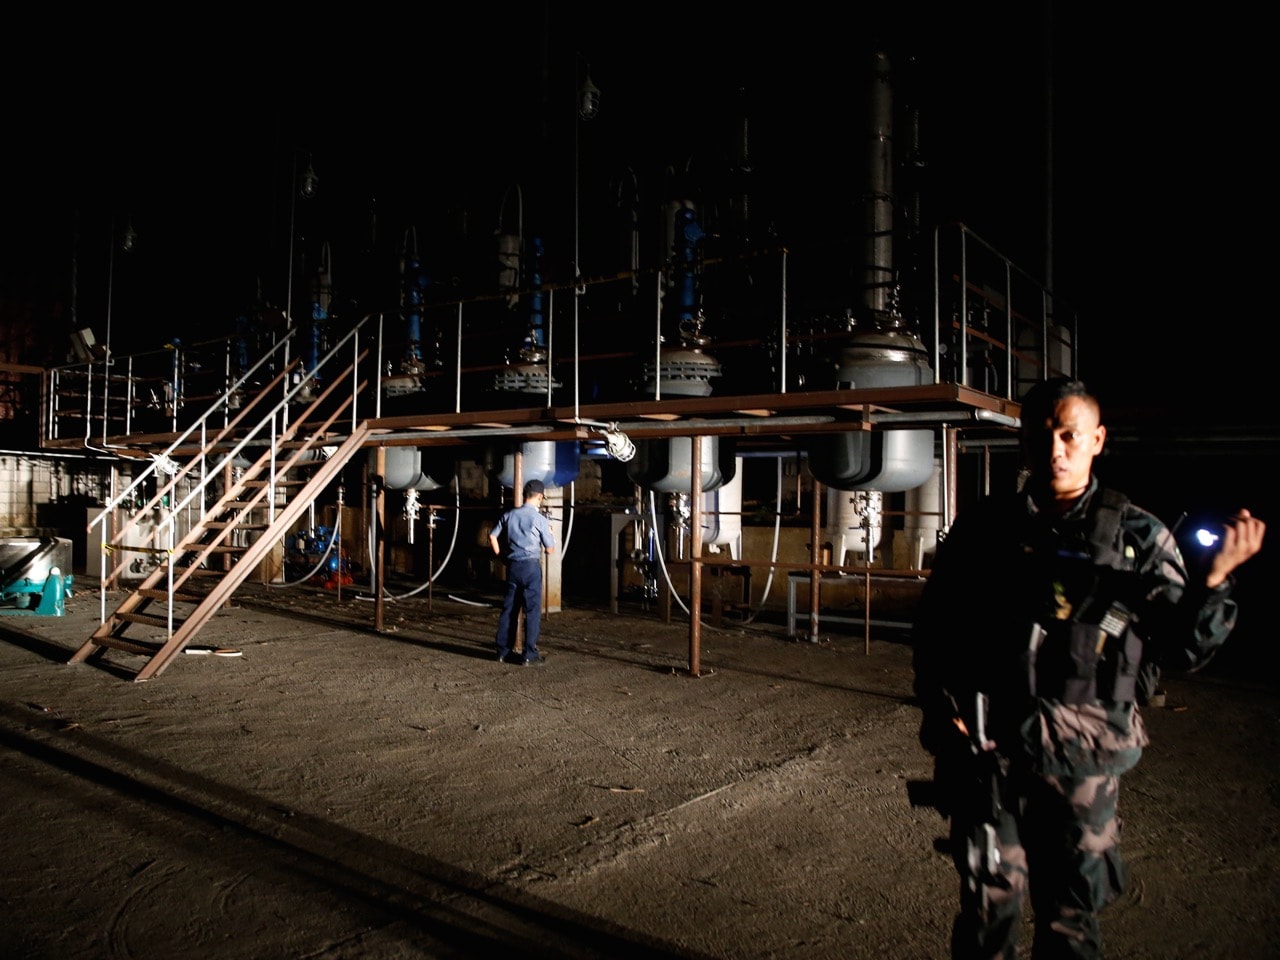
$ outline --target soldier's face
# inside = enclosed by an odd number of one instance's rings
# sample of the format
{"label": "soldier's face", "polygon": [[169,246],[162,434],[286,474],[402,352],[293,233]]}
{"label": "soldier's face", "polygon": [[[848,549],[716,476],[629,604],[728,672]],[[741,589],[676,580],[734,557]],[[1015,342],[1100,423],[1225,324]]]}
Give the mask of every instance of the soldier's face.
{"label": "soldier's face", "polygon": [[1080,496],[1088,486],[1093,458],[1103,449],[1107,429],[1099,423],[1099,411],[1095,405],[1080,397],[1067,397],[1058,402],[1051,417],[1040,423],[1026,425],[1025,439],[1029,461],[1028,465],[1034,477],[1059,500],[1069,500]]}

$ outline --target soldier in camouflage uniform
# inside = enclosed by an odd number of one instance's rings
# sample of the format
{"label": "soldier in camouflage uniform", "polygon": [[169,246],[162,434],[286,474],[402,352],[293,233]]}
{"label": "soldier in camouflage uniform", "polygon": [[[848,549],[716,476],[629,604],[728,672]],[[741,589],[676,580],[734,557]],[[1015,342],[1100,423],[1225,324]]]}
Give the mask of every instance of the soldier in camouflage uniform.
{"label": "soldier in camouflage uniform", "polygon": [[1099,484],[1091,465],[1106,441],[1098,404],[1080,381],[1057,379],[1038,384],[1022,402],[1023,446],[1028,473],[1020,493],[989,496],[959,516],[939,549],[925,590],[913,635],[915,690],[922,713],[921,743],[936,759],[930,800],[951,822],[950,843],[962,890],[950,948],[954,958],[1014,958],[1024,904],[1029,900],[1034,917],[1034,958],[1100,958],[1099,914],[1124,888],[1117,805],[1119,776],[1134,766],[1148,740],[1138,706],[1153,687],[1160,667],[1185,670],[1201,666],[1231,633],[1236,617],[1231,572],[1260,549],[1266,526],[1244,509],[1226,523],[1218,551],[1190,575],[1173,535],[1157,518]]}

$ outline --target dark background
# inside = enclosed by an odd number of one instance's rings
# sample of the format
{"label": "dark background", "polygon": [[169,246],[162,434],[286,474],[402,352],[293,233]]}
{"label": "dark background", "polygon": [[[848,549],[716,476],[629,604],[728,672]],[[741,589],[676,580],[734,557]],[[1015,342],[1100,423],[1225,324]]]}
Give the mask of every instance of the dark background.
{"label": "dark background", "polygon": [[[704,184],[728,180],[739,117],[749,116],[753,240],[786,243],[803,278],[806,263],[837,266],[858,226],[870,50],[888,50],[894,72],[896,187],[920,191],[925,224],[960,221],[1081,310],[1080,366],[1115,402],[1146,402],[1166,386],[1193,392],[1195,409],[1233,404],[1270,368],[1275,324],[1259,319],[1263,260],[1253,239],[1266,189],[1259,183],[1247,25],[1220,14],[1209,22],[1154,17],[1105,4],[990,3],[963,10],[895,3],[891,12],[800,3],[749,13],[733,5],[687,4],[677,9],[623,10],[584,4],[496,4],[448,14],[308,14],[275,24],[226,15],[196,20],[146,38],[125,23],[52,25],[22,35],[5,67],[8,126],[4,291],[43,282],[74,320],[104,335],[112,231],[134,228],[138,246],[113,262],[111,308],[116,347],[145,346],[182,328],[226,326],[235,312],[262,300],[287,300],[292,220],[295,264],[330,242],[335,291],[369,310],[398,303],[397,258],[410,228],[438,283],[487,263],[504,196],[514,183],[522,188],[526,228],[548,235],[550,269],[569,270],[574,181],[573,94],[586,67],[603,96],[599,117],[581,128],[579,155],[583,268],[612,266],[597,218],[611,205],[619,173],[630,167],[646,210],[676,189],[670,169]],[[321,178],[317,200],[294,205],[290,180],[310,161]],[[797,296],[848,278],[815,268]]]}

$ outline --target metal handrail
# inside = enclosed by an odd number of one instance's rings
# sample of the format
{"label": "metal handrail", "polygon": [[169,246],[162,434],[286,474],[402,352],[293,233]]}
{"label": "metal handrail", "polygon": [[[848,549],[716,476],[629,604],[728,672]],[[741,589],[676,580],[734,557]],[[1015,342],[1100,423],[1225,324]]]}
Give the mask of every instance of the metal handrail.
{"label": "metal handrail", "polygon": [[[134,514],[142,515],[160,505],[166,506],[166,514],[152,533],[151,544],[167,541],[167,549],[154,548],[160,552],[171,553],[176,537],[176,518],[202,495],[214,477],[270,425],[273,448],[276,424],[286,422],[288,407],[310,384],[317,374],[350,343],[353,350],[353,367],[358,364],[360,332],[368,317],[358,321],[316,364],[314,370],[299,378],[235,445],[224,452],[210,470],[204,452],[223,439],[282,381],[288,378],[299,361],[288,364],[267,387],[254,395],[248,404],[240,409],[236,417],[219,428],[211,441],[209,434],[209,420],[221,410],[228,408],[231,396],[238,391],[281,350],[285,350],[296,328],[292,329],[243,374],[161,453],[153,455],[151,463],[89,523],[88,530],[101,524],[104,549],[100,567],[101,617],[105,620],[105,586],[120,570],[119,565],[109,575],[106,568],[106,520],[149,479],[162,471],[171,473],[171,479],[162,487],[158,481],[155,495]],[[200,456],[180,467],[173,463],[173,454],[199,433]],[[177,489],[180,480],[189,475],[198,463],[200,467],[200,478],[180,501],[164,503]],[[358,395],[351,399],[353,430],[358,417]],[[121,535],[136,525],[132,518],[121,530]],[[276,480],[274,467],[271,482]]]}
{"label": "metal handrail", "polygon": [[[195,499],[197,495],[201,495],[214,475],[257,439],[265,427],[271,425],[273,441],[276,421],[287,426],[285,419],[288,407],[309,384],[309,379],[314,376],[314,371],[319,371],[349,343],[355,348],[354,353],[358,355],[358,334],[369,317],[365,317],[355,324],[337,343],[333,348],[318,361],[315,370],[290,388],[262,420],[218,460],[213,470],[209,471],[198,486],[189,491],[184,500],[172,506],[170,516],[157,527],[172,526],[172,516]],[[353,429],[358,419],[358,392],[351,401]],[[275,483],[276,477],[273,465],[271,485]]]}
{"label": "metal handrail", "polygon": [[[959,346],[955,380],[969,386],[968,350],[972,335],[969,323],[970,267],[970,243],[995,260],[1003,287],[1003,342],[987,337],[991,345],[1004,350],[1004,398],[1015,399],[1015,361],[1018,351],[1015,319],[1019,314],[1014,305],[1015,279],[1030,287],[1038,303],[1033,313],[1038,317],[1034,324],[1029,318],[1023,322],[1023,328],[1036,331],[1038,343],[1038,360],[1041,378],[1057,372],[1077,376],[1079,343],[1079,317],[1039,279],[1015,263],[962,222],[935,226],[933,235],[934,287],[931,360],[936,384],[942,381],[943,287],[943,259],[941,251],[941,239],[945,231],[956,231],[959,236],[959,306],[958,310]],[[1056,336],[1056,342],[1069,350],[1070,362],[1068,370],[1058,370],[1052,367],[1051,346],[1055,340],[1054,325],[1069,332],[1067,337]],[[1066,324],[1061,319],[1063,312],[1070,317]]]}

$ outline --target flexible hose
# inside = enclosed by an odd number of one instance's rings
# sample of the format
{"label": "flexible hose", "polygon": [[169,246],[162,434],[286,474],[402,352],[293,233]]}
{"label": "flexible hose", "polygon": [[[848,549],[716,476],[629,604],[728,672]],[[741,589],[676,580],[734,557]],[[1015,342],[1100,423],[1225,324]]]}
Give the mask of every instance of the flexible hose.
{"label": "flexible hose", "polygon": [[[774,533],[769,574],[762,595],[760,607],[741,623],[742,627],[751,624],[759,615],[770,592],[774,578],[776,561],[780,540],[780,528],[782,489],[782,460],[777,458],[777,474]],[[680,598],[672,584],[661,549],[661,537],[655,536],[654,542],[659,564],[671,595],[686,615],[691,615],[690,611]],[[654,531],[658,530],[654,492],[651,488],[649,492],[651,521]],[[702,625],[715,629],[704,621],[700,621]]]}
{"label": "flexible hose", "polygon": [[777,460],[777,473],[774,533],[769,572],[762,594],[760,604],[756,611],[743,621],[743,625],[747,625],[755,621],[764,608],[765,603],[770,593],[776,570],[775,566],[777,558],[780,540],[780,525],[782,494],[782,461],[780,456]]}
{"label": "flexible hose", "polygon": [[[436,570],[430,573],[427,580],[415,588],[403,594],[397,595],[392,594],[384,588],[383,593],[384,598],[394,601],[415,596],[433,583],[443,571],[451,558],[456,545],[460,524],[461,515],[460,496],[460,478],[455,474],[454,482],[455,492],[455,521],[448,550],[444,559]],[[374,601],[376,597],[357,595],[355,599],[366,601]]]}
{"label": "flexible hose", "polygon": [[565,528],[564,541],[561,547],[561,562],[567,552],[573,529],[573,523],[576,516],[575,503],[575,482],[571,481],[569,486],[570,492],[570,501],[567,510],[562,503],[562,519],[567,511],[568,518],[565,522]]}

